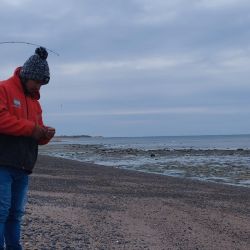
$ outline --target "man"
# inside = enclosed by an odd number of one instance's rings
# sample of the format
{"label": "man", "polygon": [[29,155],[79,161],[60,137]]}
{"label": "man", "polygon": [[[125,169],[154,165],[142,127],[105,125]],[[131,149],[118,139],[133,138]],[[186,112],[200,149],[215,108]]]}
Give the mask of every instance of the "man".
{"label": "man", "polygon": [[22,249],[20,242],[20,233],[21,219],[24,213],[24,209],[27,195],[29,174],[31,174],[37,159],[38,149],[38,145],[42,145],[48,143],[55,133],[55,128],[44,126],[42,118],[42,111],[38,100],[40,97],[39,91],[41,86],[47,84],[50,79],[49,67],[46,61],[48,54],[45,48],[41,47],[36,49],[34,54],[25,62],[23,66],[16,69],[13,76],[7,80],[0,82],[0,250],[18,250]]}

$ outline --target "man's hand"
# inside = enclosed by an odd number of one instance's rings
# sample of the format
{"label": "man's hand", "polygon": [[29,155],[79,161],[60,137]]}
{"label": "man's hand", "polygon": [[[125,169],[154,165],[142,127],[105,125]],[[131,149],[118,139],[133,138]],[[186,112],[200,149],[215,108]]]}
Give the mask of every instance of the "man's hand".
{"label": "man's hand", "polygon": [[50,139],[54,137],[55,133],[55,128],[51,127],[46,127],[46,131],[45,136],[46,139]]}
{"label": "man's hand", "polygon": [[31,137],[38,141],[39,140],[44,137],[46,136],[46,134],[47,128],[37,125],[36,125],[34,129],[33,130]]}

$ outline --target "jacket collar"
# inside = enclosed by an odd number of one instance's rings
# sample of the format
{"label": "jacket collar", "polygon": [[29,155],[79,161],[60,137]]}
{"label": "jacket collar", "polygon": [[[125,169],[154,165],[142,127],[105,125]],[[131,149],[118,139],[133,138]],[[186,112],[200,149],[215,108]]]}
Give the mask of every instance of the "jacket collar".
{"label": "jacket collar", "polygon": [[[22,68],[23,67],[19,67],[15,69],[14,74],[12,77],[13,81],[15,85],[19,90],[25,94],[24,88],[19,75],[20,75],[20,72]],[[33,99],[38,100],[40,99],[40,93],[38,90],[36,94],[31,96],[32,95],[27,95],[29,96]]]}

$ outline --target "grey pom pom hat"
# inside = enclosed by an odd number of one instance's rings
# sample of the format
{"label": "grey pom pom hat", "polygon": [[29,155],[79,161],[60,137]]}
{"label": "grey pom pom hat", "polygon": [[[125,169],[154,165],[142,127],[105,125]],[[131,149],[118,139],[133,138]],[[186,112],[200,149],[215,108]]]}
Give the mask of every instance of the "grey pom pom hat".
{"label": "grey pom pom hat", "polygon": [[47,84],[49,82],[50,78],[50,73],[48,64],[46,60],[48,55],[48,54],[45,48],[41,47],[40,47],[35,50],[35,54],[30,57],[24,64],[20,72],[20,76],[22,79],[31,80],[35,80],[39,81],[43,84]]}

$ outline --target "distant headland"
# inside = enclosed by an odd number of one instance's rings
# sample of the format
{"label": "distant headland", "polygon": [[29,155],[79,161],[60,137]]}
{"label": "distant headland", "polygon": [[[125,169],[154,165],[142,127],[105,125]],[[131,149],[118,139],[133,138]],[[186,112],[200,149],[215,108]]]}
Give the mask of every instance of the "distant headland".
{"label": "distant headland", "polygon": [[59,135],[57,136],[54,137],[59,139],[62,138],[101,138],[104,136],[98,136],[84,135]]}

